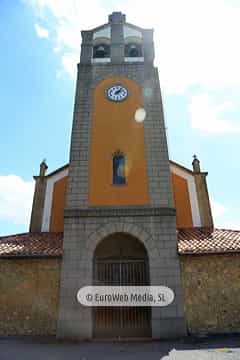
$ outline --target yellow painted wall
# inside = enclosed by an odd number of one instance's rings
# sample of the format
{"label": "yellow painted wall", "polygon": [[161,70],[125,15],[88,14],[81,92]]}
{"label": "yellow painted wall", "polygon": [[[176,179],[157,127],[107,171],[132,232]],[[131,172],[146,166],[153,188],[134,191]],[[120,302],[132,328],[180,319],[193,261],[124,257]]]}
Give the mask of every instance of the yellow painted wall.
{"label": "yellow painted wall", "polygon": [[173,173],[172,174],[172,178],[173,190],[174,200],[176,211],[176,217],[177,227],[192,227],[193,225],[191,207],[190,203],[190,199],[187,180]]}
{"label": "yellow painted wall", "polygon": [[[144,137],[144,124],[136,122],[134,118],[135,111],[142,107],[141,94],[140,89],[136,83],[126,78],[113,77],[105,80],[96,87],[94,96],[92,137],[89,186],[89,206],[106,205],[140,205],[149,204],[148,186]],[[127,184],[117,186],[112,184],[112,154],[119,149],[126,154],[126,178]],[[129,91],[129,96],[127,100],[116,103],[107,99],[105,94],[106,88],[119,83],[128,87]]]}

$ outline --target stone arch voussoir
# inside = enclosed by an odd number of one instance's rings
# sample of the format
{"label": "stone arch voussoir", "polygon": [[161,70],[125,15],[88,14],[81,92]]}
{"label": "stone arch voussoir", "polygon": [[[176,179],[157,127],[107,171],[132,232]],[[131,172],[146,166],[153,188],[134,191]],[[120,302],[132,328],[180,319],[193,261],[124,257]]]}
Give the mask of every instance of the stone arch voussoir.
{"label": "stone arch voussoir", "polygon": [[92,260],[93,255],[98,243],[106,237],[115,233],[123,233],[131,235],[135,237],[144,244],[148,254],[149,258],[154,257],[154,252],[158,250],[155,249],[154,242],[152,236],[141,226],[129,223],[112,223],[114,224],[103,225],[88,237],[87,243],[88,242],[87,246],[87,250]]}

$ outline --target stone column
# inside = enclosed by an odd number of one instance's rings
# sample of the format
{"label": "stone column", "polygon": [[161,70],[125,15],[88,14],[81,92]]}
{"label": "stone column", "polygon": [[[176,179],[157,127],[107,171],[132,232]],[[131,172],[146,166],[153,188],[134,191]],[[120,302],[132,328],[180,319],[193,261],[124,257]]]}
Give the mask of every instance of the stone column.
{"label": "stone column", "polygon": [[153,34],[153,30],[149,29],[145,29],[147,30],[143,30],[143,44],[144,58],[144,62],[147,63],[153,64],[154,58],[154,51]]}
{"label": "stone column", "polygon": [[91,64],[93,44],[92,43],[93,32],[91,31],[83,31],[81,32],[82,38],[81,53],[80,60],[82,64]]}
{"label": "stone column", "polygon": [[35,186],[33,202],[32,209],[30,225],[30,232],[39,232],[41,231],[42,223],[43,211],[45,198],[46,186],[46,179],[45,175],[48,167],[45,161],[46,160],[43,160],[40,165],[40,169],[39,176],[34,176],[35,181]]}
{"label": "stone column", "polygon": [[118,12],[116,12],[109,16],[109,20],[111,27],[111,63],[114,64],[120,64],[124,62],[124,41],[123,28],[123,24],[125,21],[125,15],[122,14]]}
{"label": "stone column", "polygon": [[194,155],[194,159],[192,163],[197,194],[201,221],[202,226],[207,227],[213,228],[214,227],[212,215],[211,208],[208,191],[206,179],[206,176],[209,174],[206,172],[201,172],[200,165],[200,161],[198,160],[196,155]]}

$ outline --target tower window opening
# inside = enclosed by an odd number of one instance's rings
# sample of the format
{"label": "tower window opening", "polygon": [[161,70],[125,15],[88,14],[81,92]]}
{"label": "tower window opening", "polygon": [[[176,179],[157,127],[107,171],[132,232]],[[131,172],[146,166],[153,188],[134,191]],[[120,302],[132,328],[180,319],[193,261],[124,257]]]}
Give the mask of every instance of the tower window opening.
{"label": "tower window opening", "polygon": [[139,44],[126,44],[125,47],[125,56],[128,57],[142,57],[142,46]]}
{"label": "tower window opening", "polygon": [[95,45],[93,49],[93,58],[103,58],[110,57],[110,46],[106,44],[98,44],[100,45]]}
{"label": "tower window opening", "polygon": [[125,156],[122,154],[115,154],[113,158],[113,185],[122,185],[126,184],[125,169]]}

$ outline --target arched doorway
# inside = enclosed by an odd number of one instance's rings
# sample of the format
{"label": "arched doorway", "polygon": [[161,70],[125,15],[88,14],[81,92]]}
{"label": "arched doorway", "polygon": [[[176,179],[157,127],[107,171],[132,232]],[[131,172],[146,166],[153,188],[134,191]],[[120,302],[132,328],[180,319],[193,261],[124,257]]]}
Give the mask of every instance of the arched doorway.
{"label": "arched doorway", "polygon": [[[93,285],[104,285],[150,285],[149,276],[149,268],[147,251],[142,243],[136,238],[130,235],[122,233],[115,233],[102,240],[95,249],[93,261]],[[151,337],[151,308],[147,307],[95,307],[93,310],[93,337],[98,338]]]}

